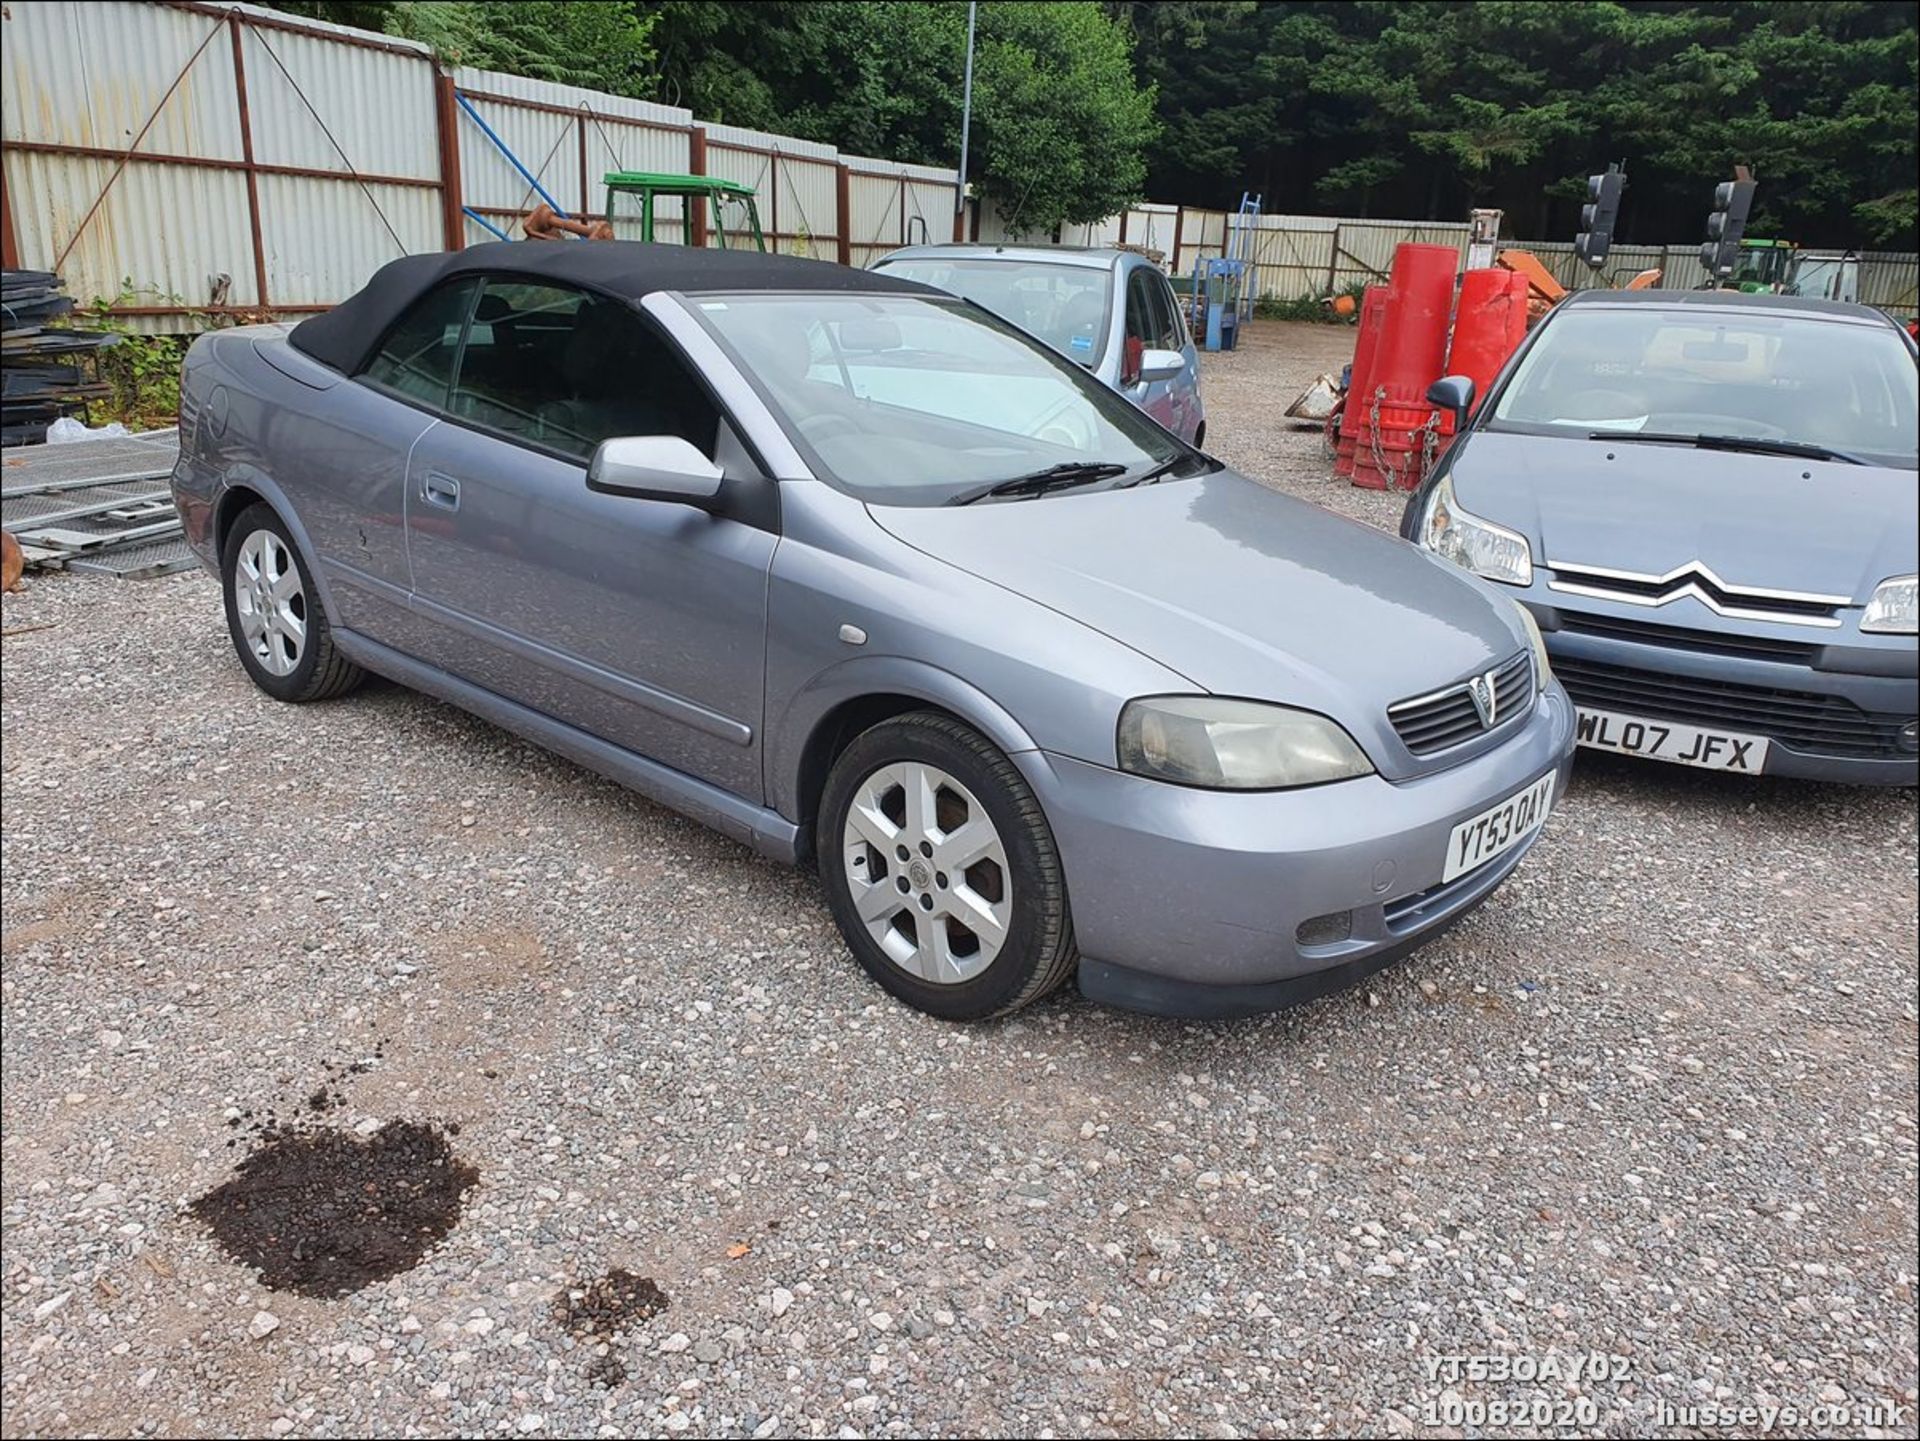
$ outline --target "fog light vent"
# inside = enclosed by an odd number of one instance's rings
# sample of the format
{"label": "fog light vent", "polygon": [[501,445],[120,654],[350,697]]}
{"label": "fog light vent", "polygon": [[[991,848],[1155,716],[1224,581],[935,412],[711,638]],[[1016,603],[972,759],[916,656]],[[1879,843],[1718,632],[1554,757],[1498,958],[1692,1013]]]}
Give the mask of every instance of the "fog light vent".
{"label": "fog light vent", "polygon": [[1902,728],[1899,734],[1899,741],[1901,748],[1909,752],[1920,751],[1920,720],[1910,720]]}
{"label": "fog light vent", "polygon": [[1347,910],[1315,917],[1300,924],[1296,932],[1297,943],[1305,949],[1335,944],[1348,940],[1353,932],[1353,912]]}

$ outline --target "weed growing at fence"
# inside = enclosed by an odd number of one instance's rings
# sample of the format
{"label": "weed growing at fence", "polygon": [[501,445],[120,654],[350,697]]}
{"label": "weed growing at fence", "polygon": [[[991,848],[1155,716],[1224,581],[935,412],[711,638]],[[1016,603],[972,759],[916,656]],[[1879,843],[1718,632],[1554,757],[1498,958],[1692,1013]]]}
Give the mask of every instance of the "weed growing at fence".
{"label": "weed growing at fence", "polygon": [[178,414],[181,365],[190,342],[203,330],[236,324],[249,324],[272,318],[265,313],[213,315],[189,308],[182,313],[188,327],[184,334],[153,334],[136,329],[131,319],[118,311],[136,304],[183,304],[179,297],[139,287],[128,277],[115,297],[97,297],[79,316],[86,328],[119,335],[119,343],[94,353],[98,378],[109,386],[109,395],[90,409],[90,419],[95,425],[117,420],[137,431],[174,425]]}
{"label": "weed growing at fence", "polygon": [[[85,328],[119,335],[119,343],[94,353],[98,378],[110,387],[109,395],[88,410],[94,425],[116,420],[137,431],[174,424],[178,409],[181,362],[192,335],[154,335],[135,330],[130,320],[115,313],[115,307],[140,303],[140,293],[128,279],[116,297],[97,297],[83,312]],[[205,317],[189,317],[203,323]]]}
{"label": "weed growing at fence", "polygon": [[[1367,281],[1349,282],[1332,296],[1309,294],[1287,299],[1276,297],[1264,297],[1256,301],[1253,312],[1256,319],[1267,319],[1345,324],[1354,323]],[[1350,313],[1343,315],[1337,311],[1333,302],[1341,296],[1351,297],[1353,303]]]}

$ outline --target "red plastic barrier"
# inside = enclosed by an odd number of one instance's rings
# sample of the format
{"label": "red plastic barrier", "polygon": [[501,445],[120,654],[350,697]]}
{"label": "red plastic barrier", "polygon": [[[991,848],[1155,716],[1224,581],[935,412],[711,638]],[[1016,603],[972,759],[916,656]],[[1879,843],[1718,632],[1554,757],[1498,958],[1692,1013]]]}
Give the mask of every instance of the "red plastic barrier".
{"label": "red plastic barrier", "polygon": [[1525,276],[1517,272],[1509,272],[1509,282],[1513,302],[1508,314],[1510,340],[1509,353],[1516,349],[1524,339],[1531,321],[1530,305],[1532,296],[1531,285]]}
{"label": "red plastic barrier", "polygon": [[1370,389],[1379,397],[1377,422],[1370,402],[1365,419],[1374,424],[1359,435],[1352,477],[1355,484],[1371,488],[1414,488],[1425,462],[1426,432],[1434,424],[1432,408],[1425,401],[1426,388],[1443,373],[1459,252],[1454,247],[1407,243],[1397,247],[1390,274],[1391,303],[1375,357]]}
{"label": "red plastic barrier", "polygon": [[[1510,282],[1512,273],[1492,268],[1471,270],[1462,277],[1446,370],[1448,374],[1467,376],[1475,385],[1475,409],[1515,346],[1513,317],[1518,311],[1520,333],[1524,335],[1525,291],[1517,296]],[[1451,434],[1450,415],[1446,431]]]}
{"label": "red plastic barrier", "polygon": [[1335,472],[1341,475],[1350,475],[1353,469],[1356,444],[1367,413],[1367,402],[1361,398],[1369,396],[1374,360],[1390,294],[1388,286],[1376,285],[1365,288],[1344,407],[1340,419]]}

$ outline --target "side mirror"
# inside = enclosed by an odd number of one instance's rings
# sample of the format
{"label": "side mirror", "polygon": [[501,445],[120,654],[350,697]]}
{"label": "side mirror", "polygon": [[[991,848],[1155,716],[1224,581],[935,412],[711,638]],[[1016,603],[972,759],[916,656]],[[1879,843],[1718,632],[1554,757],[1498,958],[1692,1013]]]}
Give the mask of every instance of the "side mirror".
{"label": "side mirror", "polygon": [[588,489],[607,494],[688,505],[711,510],[718,496],[724,472],[689,442],[677,436],[655,436],[612,437],[598,445],[587,470]]}
{"label": "side mirror", "polygon": [[1428,403],[1440,409],[1452,412],[1457,430],[1464,428],[1474,400],[1475,388],[1473,380],[1465,375],[1447,375],[1431,383],[1426,393]]}
{"label": "side mirror", "polygon": [[1149,383],[1174,379],[1186,369],[1185,355],[1178,350],[1147,349],[1142,352],[1139,368],[1140,381]]}

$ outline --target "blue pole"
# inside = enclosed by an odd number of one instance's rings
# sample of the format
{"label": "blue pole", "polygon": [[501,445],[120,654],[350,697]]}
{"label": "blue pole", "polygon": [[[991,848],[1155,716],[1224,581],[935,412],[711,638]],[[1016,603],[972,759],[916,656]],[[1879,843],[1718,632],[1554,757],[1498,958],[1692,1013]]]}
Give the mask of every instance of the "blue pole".
{"label": "blue pole", "polygon": [[505,143],[479,114],[464,94],[456,91],[455,97],[458,104],[529,184],[561,218],[571,218],[569,214],[526,168]]}
{"label": "blue pole", "polygon": [[470,207],[463,207],[463,213],[470,219],[481,226],[499,239],[505,241],[511,238],[506,232],[500,229]]}

